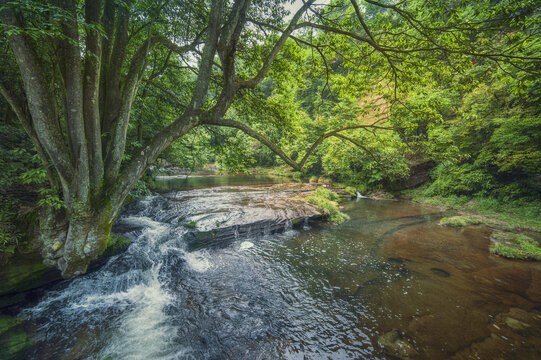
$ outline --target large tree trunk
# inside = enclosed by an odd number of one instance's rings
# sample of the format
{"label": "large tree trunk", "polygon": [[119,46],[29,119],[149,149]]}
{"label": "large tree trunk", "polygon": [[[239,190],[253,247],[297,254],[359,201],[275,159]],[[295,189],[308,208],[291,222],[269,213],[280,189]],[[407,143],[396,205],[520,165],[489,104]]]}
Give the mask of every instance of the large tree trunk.
{"label": "large tree trunk", "polygon": [[69,220],[65,215],[65,210],[56,211],[49,208],[43,209],[40,215],[40,223],[42,250],[45,265],[56,267],[61,271],[64,278],[70,278],[85,273],[90,262],[94,260],[106,249],[112,224],[109,214],[105,212],[86,211],[82,205],[76,212],[71,214]]}

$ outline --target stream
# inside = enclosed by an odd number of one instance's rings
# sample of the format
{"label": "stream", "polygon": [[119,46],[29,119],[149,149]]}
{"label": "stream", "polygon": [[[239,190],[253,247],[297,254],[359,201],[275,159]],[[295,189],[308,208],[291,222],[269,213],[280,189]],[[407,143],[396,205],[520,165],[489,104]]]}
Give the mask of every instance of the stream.
{"label": "stream", "polygon": [[[133,242],[124,253],[113,257],[99,270],[55,285],[37,303],[29,305],[20,312],[35,342],[27,357],[34,359],[436,359],[538,359],[541,352],[541,263],[504,260],[488,253],[490,229],[482,225],[458,229],[439,226],[440,211],[407,201],[382,201],[359,199],[345,202],[343,211],[352,218],[338,227],[307,220],[297,226],[289,221],[267,223],[261,220],[279,210],[265,204],[289,193],[269,185],[285,180],[266,176],[161,179],[161,191],[147,198],[128,205],[113,230],[122,233]],[[232,230],[216,243],[200,240],[192,227],[212,235],[220,228]]]}

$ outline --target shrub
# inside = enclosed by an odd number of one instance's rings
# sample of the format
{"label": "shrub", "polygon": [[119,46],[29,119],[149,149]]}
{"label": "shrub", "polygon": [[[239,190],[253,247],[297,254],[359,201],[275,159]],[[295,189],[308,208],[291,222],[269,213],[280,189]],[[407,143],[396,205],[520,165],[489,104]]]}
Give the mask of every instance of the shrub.
{"label": "shrub", "polygon": [[15,222],[17,215],[15,208],[15,204],[8,200],[0,202],[0,252],[9,253],[14,253],[21,235],[15,226]]}
{"label": "shrub", "polygon": [[317,188],[313,194],[309,196],[305,199],[308,203],[316,205],[321,212],[326,216],[328,220],[334,223],[339,224],[349,219],[349,216],[340,212],[336,201],[339,198],[337,194],[327,189],[323,188]]}
{"label": "shrub", "polygon": [[353,187],[349,186],[344,189],[344,190],[352,196],[350,197],[356,197],[357,190]]}
{"label": "shrub", "polygon": [[339,198],[339,196],[335,193],[334,192],[329,190],[322,187],[320,187],[315,190],[314,195],[333,201],[337,201]]}
{"label": "shrub", "polygon": [[128,239],[121,235],[115,234],[110,234],[107,244],[107,245],[106,249],[102,255],[107,257],[115,255],[125,250],[131,243]]}

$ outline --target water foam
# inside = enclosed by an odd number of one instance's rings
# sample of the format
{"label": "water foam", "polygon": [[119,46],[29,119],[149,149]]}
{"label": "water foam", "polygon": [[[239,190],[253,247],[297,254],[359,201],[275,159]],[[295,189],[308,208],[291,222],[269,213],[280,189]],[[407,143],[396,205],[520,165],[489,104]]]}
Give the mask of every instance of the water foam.
{"label": "water foam", "polygon": [[118,320],[118,324],[115,329],[107,338],[106,346],[100,353],[100,357],[109,357],[127,359],[146,359],[167,358],[167,354],[171,352],[171,334],[175,334],[175,329],[166,322],[166,315],[163,308],[171,302],[172,296],[163,289],[158,277],[161,266],[155,266],[147,272],[148,277],[146,283],[137,285],[125,292],[108,295],[109,297],[134,303],[136,307]]}
{"label": "water foam", "polygon": [[212,267],[209,257],[209,253],[207,251],[199,250],[201,251],[187,252],[184,253],[184,258],[188,266],[193,270],[199,272],[205,272]]}
{"label": "water foam", "polygon": [[241,243],[240,246],[239,250],[241,251],[246,250],[253,247],[254,245],[253,243],[248,241],[245,241]]}

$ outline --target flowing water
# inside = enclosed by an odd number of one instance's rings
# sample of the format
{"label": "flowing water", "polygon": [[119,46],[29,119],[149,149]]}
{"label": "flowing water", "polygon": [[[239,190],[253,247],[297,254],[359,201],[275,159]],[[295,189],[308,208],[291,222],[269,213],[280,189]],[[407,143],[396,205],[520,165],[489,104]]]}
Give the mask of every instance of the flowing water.
{"label": "flowing water", "polygon": [[[445,359],[451,357],[467,359],[538,359],[541,348],[541,263],[504,260],[488,254],[490,229],[480,226],[457,230],[436,225],[441,213],[404,201],[376,201],[368,199],[346,202],[344,211],[352,218],[340,226],[307,223],[299,230],[291,230],[291,224],[284,224],[283,232],[252,235],[248,230],[219,246],[189,248],[186,238],[194,230],[181,225],[192,219],[207,229],[231,216],[247,223],[258,218],[261,207],[253,207],[253,199],[275,199],[285,193],[265,187],[245,184],[241,186],[171,191],[155,195],[129,207],[115,226],[134,242],[125,253],[112,258],[98,271],[56,285],[38,303],[23,310],[26,326],[33,334],[36,343],[29,353],[30,358],[53,359],[393,359],[392,355],[415,359]],[[393,345],[377,344],[383,334],[394,333],[400,349],[408,348],[407,354],[392,350]]]}

